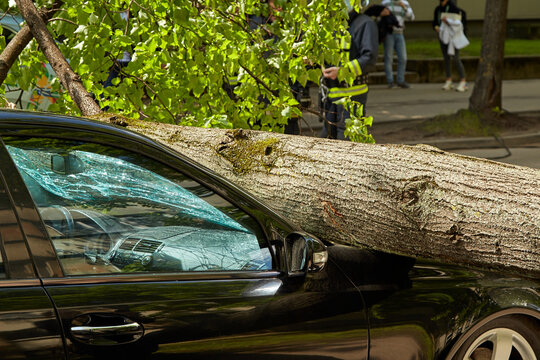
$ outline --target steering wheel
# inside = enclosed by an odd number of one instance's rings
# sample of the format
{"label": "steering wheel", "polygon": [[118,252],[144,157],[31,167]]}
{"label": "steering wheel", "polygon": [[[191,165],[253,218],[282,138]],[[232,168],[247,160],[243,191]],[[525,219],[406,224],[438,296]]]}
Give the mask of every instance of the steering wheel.
{"label": "steering wheel", "polygon": [[109,235],[105,233],[101,233],[90,237],[86,240],[84,248],[85,254],[90,255],[102,255],[107,253],[111,249],[113,242]]}
{"label": "steering wheel", "polygon": [[62,206],[53,206],[49,207],[40,208],[40,214],[43,220],[46,225],[51,227],[65,237],[69,237],[73,233],[74,227],[74,221],[72,216],[68,209]]}

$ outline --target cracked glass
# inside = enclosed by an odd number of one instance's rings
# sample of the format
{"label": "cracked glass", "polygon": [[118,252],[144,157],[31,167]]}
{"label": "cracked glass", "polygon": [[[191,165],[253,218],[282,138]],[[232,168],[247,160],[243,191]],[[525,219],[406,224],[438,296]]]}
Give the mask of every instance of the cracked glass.
{"label": "cracked glass", "polygon": [[261,236],[261,231],[253,218],[213,191],[175,170],[144,156],[116,148],[97,144],[41,138],[14,138],[4,138],[8,150],[35,202],[66,274],[71,275],[146,272],[243,271],[262,271],[272,269],[271,256]]}

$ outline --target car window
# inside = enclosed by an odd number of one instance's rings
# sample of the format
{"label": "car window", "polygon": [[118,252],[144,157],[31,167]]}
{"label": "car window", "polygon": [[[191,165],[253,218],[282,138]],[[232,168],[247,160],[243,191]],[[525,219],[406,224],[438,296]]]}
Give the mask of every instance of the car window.
{"label": "car window", "polygon": [[120,149],[91,143],[73,142],[38,138],[4,138],[7,148],[39,210],[65,273],[69,275],[95,274],[100,273],[270,270],[272,266],[271,256],[257,222],[245,212],[211,190],[179,172],[145,156]]}

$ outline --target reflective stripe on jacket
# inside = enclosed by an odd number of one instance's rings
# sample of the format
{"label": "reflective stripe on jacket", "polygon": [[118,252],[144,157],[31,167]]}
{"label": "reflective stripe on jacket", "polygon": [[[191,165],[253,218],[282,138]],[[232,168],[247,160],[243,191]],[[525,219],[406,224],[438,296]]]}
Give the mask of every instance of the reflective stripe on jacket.
{"label": "reflective stripe on jacket", "polygon": [[342,97],[348,96],[350,97],[360,95],[365,93],[368,92],[368,85],[366,84],[361,84],[363,85],[359,85],[348,87],[334,87],[329,89],[329,92],[328,97],[333,100],[336,100]]}
{"label": "reflective stripe on jacket", "polygon": [[345,96],[351,97],[361,95],[368,92],[367,77],[367,70],[368,66],[374,66],[376,62],[378,47],[378,32],[376,24],[366,15],[361,14],[355,17],[350,23],[348,36],[342,37],[340,48],[344,54],[344,58],[349,59],[343,66],[348,68],[350,72],[356,75],[356,79],[351,85],[344,82],[330,81],[328,97],[332,102]]}

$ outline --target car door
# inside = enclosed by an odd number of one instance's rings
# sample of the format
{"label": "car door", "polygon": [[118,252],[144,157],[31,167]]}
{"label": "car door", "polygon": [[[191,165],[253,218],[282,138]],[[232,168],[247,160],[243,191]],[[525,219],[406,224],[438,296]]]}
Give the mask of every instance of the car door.
{"label": "car door", "polygon": [[[11,194],[7,189],[10,174],[5,172],[3,166],[0,170],[0,358],[5,359],[19,359],[23,358],[44,359],[65,359],[61,330],[52,304],[35,273],[33,265],[27,249],[25,238],[21,228],[21,221],[26,219],[17,216],[14,207],[14,202],[22,214],[29,204],[33,209],[33,203],[27,204],[20,201],[19,195],[21,188],[11,188]],[[0,145],[0,165],[10,161],[5,148]]]}
{"label": "car door", "polygon": [[270,211],[233,186],[215,178],[209,173],[161,148],[109,133],[60,128],[45,132],[38,129],[39,136],[29,136],[29,130],[22,136],[12,129],[2,138],[37,210],[42,226],[29,243],[30,251],[42,252],[50,247],[56,255],[56,264],[48,255],[36,256],[37,268],[46,290],[55,304],[64,331],[68,358],[140,357],[202,359],[257,358],[356,359],[365,357],[367,350],[367,329],[361,295],[349,286],[330,291],[318,280],[300,272],[290,273],[285,270],[283,251],[286,236],[298,230],[270,215]]}

